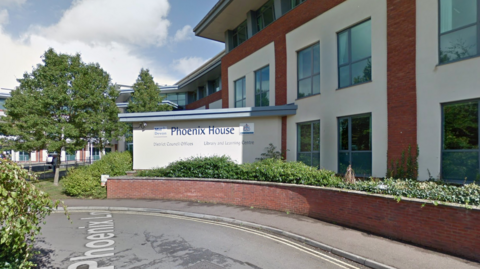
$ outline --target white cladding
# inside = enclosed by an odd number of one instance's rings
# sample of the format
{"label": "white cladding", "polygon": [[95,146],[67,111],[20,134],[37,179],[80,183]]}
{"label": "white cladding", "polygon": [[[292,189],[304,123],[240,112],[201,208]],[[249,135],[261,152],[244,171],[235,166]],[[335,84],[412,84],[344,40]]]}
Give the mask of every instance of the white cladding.
{"label": "white cladding", "polygon": [[222,107],[222,99],[221,99],[219,100],[218,100],[209,104],[209,109],[221,109]]}
{"label": "white cladding", "polygon": [[417,40],[416,64],[417,90],[417,138],[420,151],[419,160],[419,179],[427,179],[429,176],[428,171],[435,178],[439,177],[440,173],[442,140],[441,142],[442,124],[441,104],[445,103],[480,98],[480,77],[477,73],[480,69],[480,57],[473,58],[439,66],[438,51],[439,40],[438,33],[438,13],[439,9],[437,0],[416,1],[417,11],[417,30],[416,34]]}
{"label": "white cladding", "polygon": [[264,47],[238,62],[228,68],[228,75],[229,107],[234,109],[235,93],[234,81],[245,77],[246,103],[246,107],[255,107],[255,71],[267,66],[269,66],[270,83],[269,88],[269,106],[275,106],[275,52],[274,43],[272,42]]}
{"label": "white cladding", "polygon": [[[134,169],[149,169],[166,166],[172,162],[190,157],[205,156],[219,156],[226,155],[231,157],[236,163],[254,162],[271,142],[280,150],[281,142],[281,117],[251,117],[249,118],[181,121],[149,122],[145,130],[135,129],[133,136],[133,151]],[[250,126],[244,131],[248,134],[241,134],[244,130],[239,127],[246,124]],[[132,125],[139,126],[139,122]]]}
{"label": "white cladding", "polygon": [[[287,117],[287,160],[296,160],[297,146],[297,123],[320,120],[321,127],[320,144],[320,157],[321,167],[342,173],[346,171],[337,171],[338,149],[338,133],[337,118],[346,116],[371,113],[372,127],[372,175],[378,177],[383,177],[386,173],[386,158],[388,142],[387,129],[387,21],[387,10],[386,1],[370,0],[347,1],[292,31],[286,35],[287,55],[287,103],[294,103],[298,105],[297,115]],[[372,82],[341,89],[338,89],[337,38],[336,33],[371,18],[372,46]],[[320,42],[320,69],[321,79],[320,94],[297,100],[297,52],[317,42]]]}

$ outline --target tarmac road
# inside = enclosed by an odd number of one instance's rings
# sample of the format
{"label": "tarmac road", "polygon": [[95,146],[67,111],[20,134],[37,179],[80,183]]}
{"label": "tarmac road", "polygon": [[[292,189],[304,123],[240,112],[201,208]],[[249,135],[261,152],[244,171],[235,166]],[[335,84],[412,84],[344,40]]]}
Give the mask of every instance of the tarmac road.
{"label": "tarmac road", "polygon": [[337,269],[342,268],[352,269],[365,267],[342,258],[286,239],[257,230],[224,223],[179,216],[154,213],[105,211],[71,212],[71,224],[63,214],[57,213],[50,215],[35,248],[41,252],[37,261],[41,268],[93,269],[134,268],[167,268],[198,269],[247,268],[252,269],[267,268],[284,269],[300,268],[304,269],[313,268]]}

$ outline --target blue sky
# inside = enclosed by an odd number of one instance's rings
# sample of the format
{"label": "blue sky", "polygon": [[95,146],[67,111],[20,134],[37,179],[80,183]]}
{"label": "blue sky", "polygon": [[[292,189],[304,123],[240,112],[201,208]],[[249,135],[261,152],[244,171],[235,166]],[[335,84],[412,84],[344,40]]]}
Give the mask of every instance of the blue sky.
{"label": "blue sky", "polygon": [[148,68],[160,85],[169,85],[175,83],[210,58],[222,51],[225,46],[221,43],[194,36],[193,29],[215,4],[218,0],[40,0],[0,0],[0,68],[0,88],[12,88],[19,84],[15,81],[25,72],[30,72],[35,65],[41,62],[40,56],[51,46],[58,52],[71,54],[80,53],[84,62],[97,62],[111,75],[113,83],[126,84],[133,84],[141,68]]}

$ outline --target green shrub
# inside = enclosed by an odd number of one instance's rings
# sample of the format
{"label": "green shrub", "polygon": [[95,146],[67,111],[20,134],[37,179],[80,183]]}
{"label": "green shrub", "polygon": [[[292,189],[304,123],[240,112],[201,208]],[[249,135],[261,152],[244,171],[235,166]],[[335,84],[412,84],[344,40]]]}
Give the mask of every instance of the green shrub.
{"label": "green shrub", "polygon": [[473,184],[461,186],[445,185],[438,182],[394,179],[358,181],[354,184],[346,183],[332,171],[310,167],[301,162],[287,162],[276,159],[266,159],[252,163],[239,165],[235,163],[228,157],[198,157],[175,162],[166,167],[152,170],[139,172],[138,176],[151,177],[174,177],[197,178],[235,179],[274,182],[329,187],[361,191],[378,194],[392,195],[398,197],[406,197],[479,206],[480,202],[480,186]]}
{"label": "green shrub", "polygon": [[139,176],[150,177],[170,177],[193,178],[208,178],[231,179],[237,179],[241,169],[238,164],[234,163],[228,156],[214,156],[212,157],[194,157],[187,159],[174,162],[164,168],[160,168],[147,171],[142,171],[138,173]]}
{"label": "green shrub", "polygon": [[319,169],[306,165],[301,162],[287,162],[277,159],[267,159],[253,163],[248,163],[241,165],[243,172],[239,178],[246,180],[250,180],[274,182],[321,186],[327,186],[340,181],[339,177],[336,177],[334,172],[322,169],[318,170]]}
{"label": "green shrub", "polygon": [[52,211],[58,204],[58,201],[52,202],[47,194],[39,190],[27,180],[36,180],[35,176],[11,161],[0,159],[0,268],[31,268],[35,266],[31,261],[33,253],[32,248],[36,238],[42,228],[39,225]]}
{"label": "green shrub", "polygon": [[63,187],[66,194],[72,196],[102,198],[106,198],[106,188],[101,186],[101,175],[118,176],[125,175],[127,171],[132,170],[132,156],[130,152],[118,153],[120,152],[115,152],[103,156],[102,159],[95,162],[89,166],[79,167],[70,171],[63,180]]}

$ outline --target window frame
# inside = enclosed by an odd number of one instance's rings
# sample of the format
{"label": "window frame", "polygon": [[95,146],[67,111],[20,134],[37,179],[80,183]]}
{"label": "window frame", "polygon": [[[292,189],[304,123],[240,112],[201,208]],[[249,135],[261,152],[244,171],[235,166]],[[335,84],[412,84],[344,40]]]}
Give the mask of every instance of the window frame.
{"label": "window frame", "polygon": [[[247,20],[246,20],[241,23],[233,30],[232,31],[232,49],[236,48],[237,47],[244,42],[249,39],[248,33],[248,29]],[[244,29],[245,38],[246,39],[240,42],[239,36],[238,33],[241,29]]]}
{"label": "window frame", "polygon": [[[320,61],[321,57],[320,56],[320,43],[319,41],[309,46],[297,51],[296,55],[297,57],[297,99],[305,98],[311,96],[319,94],[321,94],[321,78]],[[305,78],[300,79],[299,72],[300,72],[299,63],[299,54],[304,51],[310,49],[311,51],[311,57],[310,76],[308,77],[303,77]],[[308,95],[300,97],[299,95],[300,91],[300,81],[306,80],[308,78],[311,80],[311,93]],[[318,73],[313,73],[314,71],[314,53],[313,48],[318,45],[318,54],[320,58],[318,61],[319,64]],[[314,86],[314,82],[313,77],[317,76],[318,75],[320,80],[319,85],[318,93],[313,93],[314,89],[313,84]]]}
{"label": "window frame", "polygon": [[[275,7],[274,0],[269,0],[256,11],[255,12],[256,16],[255,20],[256,28],[257,31],[255,32],[259,32],[265,28],[276,20]],[[265,24],[265,20],[264,15],[265,11],[270,8],[271,8],[273,17],[273,21],[268,24]],[[261,29],[259,23],[259,19],[262,19],[263,26]],[[261,10],[264,9],[263,11]]]}
{"label": "window frame", "polygon": [[[372,136],[373,130],[372,126],[373,122],[372,118],[372,113],[366,113],[362,114],[338,117],[337,120],[337,169],[338,173],[344,173],[340,169],[340,153],[349,153],[349,164],[352,165],[352,152],[357,153],[371,153],[371,165],[370,170],[371,174],[356,174],[357,176],[362,177],[368,177],[372,176],[373,172],[373,143]],[[369,116],[370,120],[370,150],[352,150],[352,119],[357,118],[366,117],[364,116]],[[341,143],[340,122],[344,119],[348,119],[348,150],[342,150]]]}
{"label": "window frame", "polygon": [[[450,30],[444,33],[441,33],[441,24],[442,20],[441,15],[441,4],[442,0],[438,0],[438,11],[437,9],[438,15],[438,22],[437,26],[438,30],[438,43],[437,41],[438,48],[437,46],[438,52],[438,65],[443,65],[453,63],[460,61],[471,59],[480,56],[480,0],[476,0],[477,4],[477,22],[462,26],[456,29]],[[477,32],[476,30],[477,38],[476,37],[477,45],[477,53],[474,55],[458,59],[453,60],[446,62],[441,62],[441,55],[440,57],[441,49],[441,36],[444,35],[463,30],[470,27],[474,26],[475,24],[477,27]]]}
{"label": "window frame", "polygon": [[[472,182],[476,179],[469,179],[465,180],[457,179],[448,179],[444,178],[443,163],[443,156],[444,152],[477,152],[479,157],[478,158],[477,168],[480,172],[480,99],[469,99],[471,100],[466,100],[444,103],[441,104],[441,139],[440,144],[441,142],[440,149],[440,175],[441,179],[454,183],[458,183],[462,184],[465,182]],[[477,101],[477,122],[478,120],[477,134],[479,138],[479,144],[477,149],[445,149],[445,112],[444,110],[445,106],[459,104],[473,103]]]}
{"label": "window frame", "polygon": [[[371,18],[368,18],[347,28],[337,32],[337,77],[338,89],[346,88],[371,82],[373,81],[373,76],[372,49],[370,46],[370,56],[364,58],[358,59],[354,62],[352,62],[352,48],[351,29],[369,21],[371,22]],[[353,83],[352,72],[352,65],[364,61],[370,59],[371,67],[370,80],[358,83]],[[348,42],[347,46],[348,52],[348,62],[340,65],[340,47],[339,36],[343,33],[348,31]],[[349,83],[351,84],[345,86],[341,86],[340,79],[340,69],[345,66],[349,66]],[[371,41],[373,36],[370,36]]]}
{"label": "window frame", "polygon": [[[296,123],[297,127],[297,148],[296,161],[299,161],[299,155],[301,154],[305,154],[310,153],[310,163],[312,163],[313,157],[314,154],[318,154],[319,165],[318,169],[320,168],[321,158],[320,159],[321,139],[321,121],[319,120],[313,120],[315,121],[299,122]],[[310,151],[306,152],[306,151],[301,152],[300,141],[300,126],[302,125],[306,125],[309,124],[310,126],[311,135],[310,144]],[[313,150],[314,148],[314,126],[315,122],[319,124],[319,136],[318,147],[318,151]]]}
{"label": "window frame", "polygon": [[[245,76],[243,77],[238,79],[234,81],[234,106],[235,108],[246,107],[246,78]],[[242,80],[242,89],[239,89],[242,90],[242,99],[238,100],[236,99],[237,97],[237,89],[237,82],[241,80]],[[243,106],[237,106],[238,101],[239,102],[242,102]]]}
{"label": "window frame", "polygon": [[[268,65],[265,66],[259,69],[254,72],[254,92],[255,98],[254,97],[255,104],[254,102],[254,107],[261,107],[270,106],[270,95],[269,97],[270,91],[270,66]],[[269,86],[267,91],[264,91],[262,88],[262,82],[263,80],[262,71],[267,68],[268,68],[268,76]],[[261,74],[260,75],[260,93],[257,94],[257,90],[256,86],[257,82],[257,73]],[[263,103],[262,105],[262,101],[261,97],[263,93],[267,93],[268,99],[268,103],[264,105]],[[255,105],[257,104],[257,96],[260,96],[260,104],[259,106]]]}

